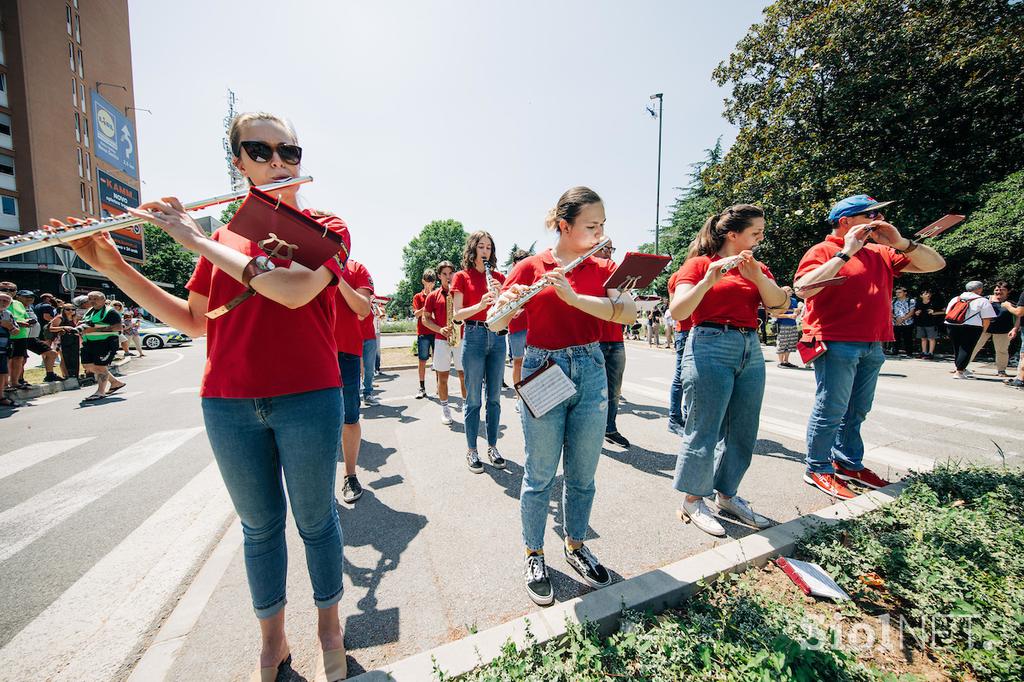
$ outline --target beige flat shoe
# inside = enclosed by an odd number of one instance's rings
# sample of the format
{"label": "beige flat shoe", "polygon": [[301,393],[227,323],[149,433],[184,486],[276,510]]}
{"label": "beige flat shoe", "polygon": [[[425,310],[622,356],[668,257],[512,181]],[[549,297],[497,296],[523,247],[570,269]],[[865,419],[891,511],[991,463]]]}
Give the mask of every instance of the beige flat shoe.
{"label": "beige flat shoe", "polygon": [[347,679],[347,662],[346,649],[343,647],[341,648],[323,652],[324,667],[326,678],[328,682],[335,682]]}
{"label": "beige flat shoe", "polygon": [[250,678],[250,682],[275,682],[282,667],[290,667],[292,658],[290,652],[277,666],[261,667],[258,671],[254,671]]}

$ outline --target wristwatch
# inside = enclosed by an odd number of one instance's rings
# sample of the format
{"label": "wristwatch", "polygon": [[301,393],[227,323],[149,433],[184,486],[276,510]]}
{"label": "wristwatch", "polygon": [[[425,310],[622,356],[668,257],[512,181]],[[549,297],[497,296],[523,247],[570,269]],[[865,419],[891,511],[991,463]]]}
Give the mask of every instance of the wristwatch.
{"label": "wristwatch", "polygon": [[247,264],[242,274],[242,284],[248,289],[252,288],[250,283],[253,278],[258,275],[273,270],[275,266],[271,259],[266,256],[256,256]]}
{"label": "wristwatch", "polygon": [[850,262],[850,256],[841,251],[837,251],[833,256],[833,258],[838,258],[845,262]]}

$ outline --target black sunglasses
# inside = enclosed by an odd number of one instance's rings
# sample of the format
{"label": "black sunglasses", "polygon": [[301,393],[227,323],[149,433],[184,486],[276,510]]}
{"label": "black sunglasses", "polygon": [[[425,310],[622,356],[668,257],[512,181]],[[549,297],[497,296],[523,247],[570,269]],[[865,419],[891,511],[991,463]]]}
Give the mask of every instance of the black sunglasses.
{"label": "black sunglasses", "polygon": [[863,216],[871,220],[884,220],[885,218],[884,214],[880,211],[868,211],[868,212],[857,214],[858,215]]}
{"label": "black sunglasses", "polygon": [[266,163],[270,161],[275,150],[283,162],[290,165],[297,165],[301,162],[302,148],[296,145],[284,143],[273,145],[260,141],[241,141],[240,145],[254,162],[261,163]]}

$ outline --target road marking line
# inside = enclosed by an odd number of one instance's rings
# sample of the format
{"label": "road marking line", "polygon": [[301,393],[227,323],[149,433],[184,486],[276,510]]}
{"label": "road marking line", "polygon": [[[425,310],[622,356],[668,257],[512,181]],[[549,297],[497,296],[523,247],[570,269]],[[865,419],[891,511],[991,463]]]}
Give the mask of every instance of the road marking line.
{"label": "road marking line", "polygon": [[167,363],[150,368],[133,372],[125,373],[118,376],[122,377],[128,377],[135,376],[165,368],[166,367],[175,364],[184,359],[184,355],[176,352],[171,352],[178,357]]}
{"label": "road marking line", "polygon": [[93,440],[95,437],[82,438],[43,442],[23,447],[0,456],[0,479],[5,478],[54,456]]}
{"label": "road marking line", "polygon": [[198,386],[194,386],[190,387],[186,387],[180,388],[170,391],[170,394],[198,394],[200,387]]}
{"label": "road marking line", "polygon": [[141,638],[166,607],[233,514],[230,501],[215,464],[211,463],[152,514],[3,647],[0,656],[5,662],[5,673],[16,679],[77,680],[89,679],[114,679],[123,663],[139,646]]}
{"label": "road marking line", "polygon": [[0,513],[0,563],[12,556],[92,502],[98,499],[181,446],[204,429],[199,427],[155,433],[125,448],[90,468],[77,474],[13,507]]}

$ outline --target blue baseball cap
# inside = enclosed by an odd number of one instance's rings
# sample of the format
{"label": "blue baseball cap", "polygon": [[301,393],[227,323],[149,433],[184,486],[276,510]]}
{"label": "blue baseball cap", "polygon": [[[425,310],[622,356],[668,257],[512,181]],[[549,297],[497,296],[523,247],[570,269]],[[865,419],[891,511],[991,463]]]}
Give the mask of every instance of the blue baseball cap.
{"label": "blue baseball cap", "polygon": [[865,194],[860,194],[847,197],[836,203],[832,208],[828,217],[828,222],[835,222],[842,217],[848,217],[867,212],[880,209],[893,203],[892,201],[879,202]]}

